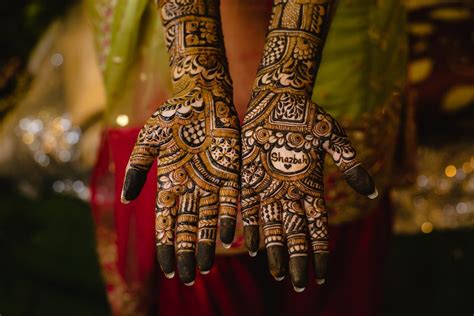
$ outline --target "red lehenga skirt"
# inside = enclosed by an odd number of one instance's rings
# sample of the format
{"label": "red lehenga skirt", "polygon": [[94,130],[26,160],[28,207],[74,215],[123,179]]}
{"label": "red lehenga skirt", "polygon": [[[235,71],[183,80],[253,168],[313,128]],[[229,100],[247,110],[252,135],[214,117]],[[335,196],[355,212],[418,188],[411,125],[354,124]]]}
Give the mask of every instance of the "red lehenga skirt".
{"label": "red lehenga skirt", "polygon": [[257,257],[251,258],[246,254],[217,256],[214,267],[208,275],[197,274],[195,284],[190,287],[180,284],[178,277],[168,280],[162,274],[155,259],[154,206],[156,191],[156,166],[152,167],[143,191],[137,200],[127,205],[120,204],[120,195],[125,168],[139,129],[109,129],[104,133],[97,164],[91,180],[93,214],[96,225],[98,252],[111,310],[114,315],[306,315],[356,315],[379,315],[384,257],[391,229],[391,215],[389,211],[387,198],[381,198],[379,207],[364,218],[342,225],[330,227],[330,264],[326,284],[319,286],[312,281],[302,293],[294,292],[288,276],[283,282],[276,282],[268,271],[265,251],[260,251]]}

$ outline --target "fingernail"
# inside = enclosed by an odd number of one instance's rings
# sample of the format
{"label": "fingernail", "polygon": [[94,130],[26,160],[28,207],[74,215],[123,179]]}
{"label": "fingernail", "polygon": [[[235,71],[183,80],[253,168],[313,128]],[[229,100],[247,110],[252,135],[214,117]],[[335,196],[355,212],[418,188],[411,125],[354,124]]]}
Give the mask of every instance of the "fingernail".
{"label": "fingernail", "polygon": [[321,285],[325,283],[325,279],[316,279],[316,283],[319,285]]}
{"label": "fingernail", "polygon": [[201,271],[199,272],[203,275],[206,275],[210,273],[210,270],[206,270],[208,271]]}
{"label": "fingernail", "polygon": [[294,291],[298,293],[300,293],[304,291],[305,290],[304,286],[303,288],[299,288],[293,285]]}
{"label": "fingernail", "polygon": [[249,255],[249,256],[254,257],[257,255],[257,251],[253,252],[252,251],[248,251]]}
{"label": "fingernail", "polygon": [[165,273],[165,277],[169,279],[172,279],[175,275],[175,271],[173,271],[169,273]]}
{"label": "fingernail", "polygon": [[192,286],[195,282],[195,280],[192,281],[188,283],[183,283],[187,286]]}
{"label": "fingernail", "polygon": [[229,244],[223,243],[222,244],[225,249],[229,249],[232,245],[233,244]]}
{"label": "fingernail", "polygon": [[372,194],[368,195],[369,200],[370,199],[374,199],[377,198],[378,194],[378,191],[376,187],[375,190]]}
{"label": "fingernail", "polygon": [[124,196],[121,196],[121,203],[123,204],[127,204],[131,202],[127,200],[126,200]]}
{"label": "fingernail", "polygon": [[282,277],[274,277],[276,281],[280,281],[284,280],[285,276],[280,276]]}

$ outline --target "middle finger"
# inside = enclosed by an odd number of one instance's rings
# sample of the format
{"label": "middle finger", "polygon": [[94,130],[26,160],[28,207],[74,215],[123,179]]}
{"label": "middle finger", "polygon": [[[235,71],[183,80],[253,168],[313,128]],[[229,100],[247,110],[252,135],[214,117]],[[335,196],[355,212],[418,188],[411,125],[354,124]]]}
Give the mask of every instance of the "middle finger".
{"label": "middle finger", "polygon": [[206,274],[209,272],[213,265],[215,253],[215,248],[217,229],[218,207],[218,196],[214,193],[209,193],[199,199],[199,210],[198,239],[197,261],[198,267],[202,274]]}
{"label": "middle finger", "polygon": [[294,288],[296,292],[302,292],[305,288],[307,284],[307,252],[308,248],[306,236],[306,223],[304,211],[299,200],[290,200],[286,198],[283,201],[283,220],[289,256],[290,255],[289,270]]}

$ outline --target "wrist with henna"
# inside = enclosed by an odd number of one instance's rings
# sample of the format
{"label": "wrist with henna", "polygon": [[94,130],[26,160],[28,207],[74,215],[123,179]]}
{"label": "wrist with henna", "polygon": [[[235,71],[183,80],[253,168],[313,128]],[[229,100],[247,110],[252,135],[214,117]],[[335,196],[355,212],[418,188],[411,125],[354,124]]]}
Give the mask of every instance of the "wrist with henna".
{"label": "wrist with henna", "polygon": [[307,283],[307,264],[308,248],[311,247],[315,267],[316,281],[320,284],[324,283],[327,267],[328,241],[328,220],[324,197],[323,172],[325,154],[329,154],[344,175],[348,183],[358,192],[371,198],[377,197],[375,185],[368,173],[356,159],[356,152],[341,126],[319,106],[310,100],[330,19],[329,13],[333,0],[274,0],[272,15],[263,55],[257,74],[252,95],[242,128],[242,212],[246,245],[251,255],[255,254],[259,245],[259,224],[263,229],[263,235],[266,247],[270,272],[278,280],[282,280],[289,269],[295,291],[303,291]]}
{"label": "wrist with henna", "polygon": [[220,237],[225,246],[230,246],[234,236],[239,188],[240,156],[240,131],[237,117],[232,101],[232,83],[228,70],[221,28],[218,0],[163,0],[158,3],[164,28],[169,55],[173,93],[173,97],[160,106],[145,124],[139,135],[128,164],[122,194],[122,202],[127,203],[138,196],[153,161],[157,158],[157,166],[156,233],[158,262],[167,277],[174,277],[176,253],[178,273],[182,282],[190,286],[194,282],[196,265],[203,274],[209,273],[214,259],[218,217],[220,221]]}
{"label": "wrist with henna", "polygon": [[218,86],[226,96],[232,96],[232,84],[228,69],[220,18],[219,0],[160,0],[159,5],[164,28],[166,44],[168,49],[173,89],[174,94],[180,94],[187,86],[195,84],[208,87]]}

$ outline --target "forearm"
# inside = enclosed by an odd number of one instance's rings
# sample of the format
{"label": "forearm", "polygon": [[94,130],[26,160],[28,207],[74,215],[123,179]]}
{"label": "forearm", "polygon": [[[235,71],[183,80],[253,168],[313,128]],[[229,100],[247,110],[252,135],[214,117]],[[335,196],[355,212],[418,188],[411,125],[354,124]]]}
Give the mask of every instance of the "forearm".
{"label": "forearm", "polygon": [[330,17],[329,11],[333,6],[334,0],[274,0],[271,19],[265,45],[263,57],[259,68],[254,86],[255,91],[270,89],[275,92],[289,92],[295,94],[311,95],[320,63],[322,52],[328,29]]}
{"label": "forearm", "polygon": [[203,85],[213,85],[217,82],[224,83],[230,87],[231,83],[225,53],[219,9],[219,0],[196,0],[192,1],[160,0],[158,4],[165,30],[166,42],[168,50],[174,92],[178,93],[187,86],[191,81]]}

